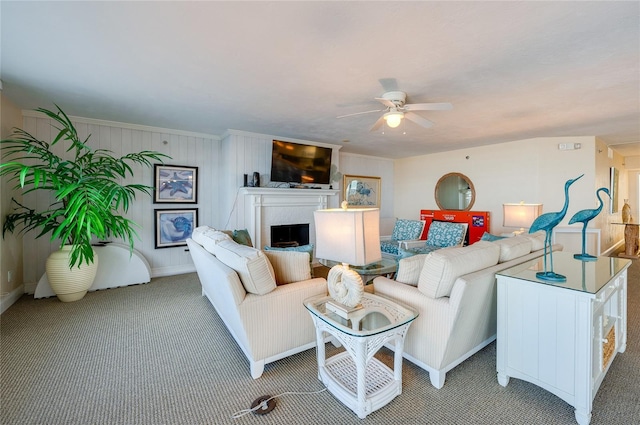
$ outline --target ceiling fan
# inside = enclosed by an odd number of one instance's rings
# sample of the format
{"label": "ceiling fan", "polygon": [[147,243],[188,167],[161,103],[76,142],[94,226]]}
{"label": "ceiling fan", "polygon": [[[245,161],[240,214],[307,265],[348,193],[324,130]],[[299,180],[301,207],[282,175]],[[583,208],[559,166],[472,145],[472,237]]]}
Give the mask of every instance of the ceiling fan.
{"label": "ceiling fan", "polygon": [[426,128],[432,127],[433,123],[427,119],[415,113],[414,111],[441,110],[450,110],[454,107],[449,103],[425,103],[409,104],[405,103],[407,96],[405,92],[399,91],[390,91],[385,93],[380,97],[375,99],[384,105],[386,108],[338,116],[337,118],[341,118],[377,112],[385,112],[375,123],[369,131],[375,131],[385,123],[391,128],[395,128],[399,126],[403,118],[410,120],[419,125]]}

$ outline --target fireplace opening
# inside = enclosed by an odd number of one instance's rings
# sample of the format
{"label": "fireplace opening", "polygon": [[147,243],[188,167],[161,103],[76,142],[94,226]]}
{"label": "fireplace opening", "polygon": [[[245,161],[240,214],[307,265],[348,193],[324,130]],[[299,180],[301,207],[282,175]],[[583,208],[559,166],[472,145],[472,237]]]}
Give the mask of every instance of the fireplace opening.
{"label": "fireplace opening", "polygon": [[283,248],[284,247],[292,247],[309,244],[309,224],[291,224],[289,225],[279,225],[271,226],[271,246]]}

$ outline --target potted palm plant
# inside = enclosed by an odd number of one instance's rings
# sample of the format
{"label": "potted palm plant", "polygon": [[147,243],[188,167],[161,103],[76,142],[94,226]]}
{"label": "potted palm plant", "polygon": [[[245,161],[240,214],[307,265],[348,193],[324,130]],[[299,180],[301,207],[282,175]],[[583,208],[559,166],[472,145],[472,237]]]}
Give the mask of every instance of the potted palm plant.
{"label": "potted palm plant", "polygon": [[[133,177],[133,164],[151,167],[153,161],[161,161],[169,156],[153,151],[142,151],[117,157],[109,150],[91,148],[88,144],[89,136],[82,142],[68,116],[56,104],[57,112],[41,108],[36,109],[54,121],[53,126],[59,132],[52,142],[41,141],[22,129],[14,129],[11,137],[0,141],[3,161],[0,165],[0,176],[7,176],[15,185],[14,189],[23,190],[23,194],[34,192],[48,192],[52,198],[51,204],[39,211],[31,208],[13,198],[14,211],[6,216],[3,225],[3,236],[8,232],[38,231],[37,238],[50,234],[50,240],[61,240],[61,250],[53,252],[47,260],[47,276],[53,290],[61,301],[75,301],[82,298],[90,287],[96,274],[98,259],[92,245],[93,240],[104,240],[110,237],[121,238],[128,242],[131,252],[134,246],[134,237],[138,237],[135,223],[123,216],[138,193],[152,194],[153,187],[137,184],[122,184],[128,176]],[[69,144],[61,157],[52,150],[57,143]]]}

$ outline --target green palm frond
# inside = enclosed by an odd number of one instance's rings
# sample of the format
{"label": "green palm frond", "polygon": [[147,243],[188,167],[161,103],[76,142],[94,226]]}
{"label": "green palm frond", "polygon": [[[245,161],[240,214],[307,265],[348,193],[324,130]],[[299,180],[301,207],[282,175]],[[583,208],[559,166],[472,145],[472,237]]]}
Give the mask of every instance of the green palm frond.
{"label": "green palm frond", "polygon": [[[42,190],[52,193],[56,200],[43,211],[35,211],[13,199],[14,211],[6,216],[2,226],[3,236],[8,232],[25,232],[35,230],[39,231],[37,238],[50,234],[51,240],[61,239],[62,244],[72,243],[70,266],[93,262],[93,251],[90,243],[94,237],[102,240],[111,237],[123,238],[133,251],[133,240],[138,237],[136,230],[137,224],[121,215],[127,212],[139,192],[150,196],[153,192],[153,187],[140,184],[122,184],[120,180],[134,177],[133,164],[147,167],[171,157],[158,152],[148,150],[116,157],[111,150],[101,149],[92,150],[88,143],[90,135],[84,141],[79,138],[76,128],[66,114],[56,104],[57,112],[40,108],[36,110],[53,120],[52,126],[59,131],[50,143],[38,139],[22,129],[14,129],[12,137],[0,141],[2,148],[2,158],[7,161],[0,164],[0,176],[5,176],[15,185],[14,190],[22,190],[24,194]],[[59,157],[51,148],[61,141],[70,141],[66,157]]]}

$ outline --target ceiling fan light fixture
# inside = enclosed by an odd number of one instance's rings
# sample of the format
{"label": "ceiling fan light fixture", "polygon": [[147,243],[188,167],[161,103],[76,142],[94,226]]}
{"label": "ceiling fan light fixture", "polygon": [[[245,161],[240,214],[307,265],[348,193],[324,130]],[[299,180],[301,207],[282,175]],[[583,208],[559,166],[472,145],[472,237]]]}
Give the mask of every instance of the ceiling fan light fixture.
{"label": "ceiling fan light fixture", "polygon": [[384,118],[387,124],[390,128],[395,128],[399,126],[404,116],[403,112],[397,111],[391,111],[384,114]]}

